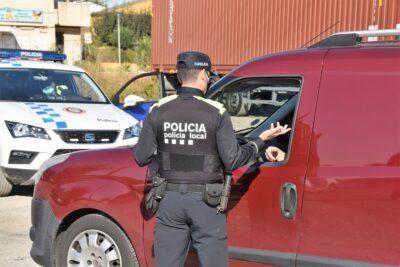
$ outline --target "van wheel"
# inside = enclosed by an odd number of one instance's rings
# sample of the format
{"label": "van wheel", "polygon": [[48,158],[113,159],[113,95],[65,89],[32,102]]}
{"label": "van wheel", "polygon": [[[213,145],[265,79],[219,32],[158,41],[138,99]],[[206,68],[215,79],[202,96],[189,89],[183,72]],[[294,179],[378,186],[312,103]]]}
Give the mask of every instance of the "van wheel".
{"label": "van wheel", "polygon": [[9,196],[11,192],[13,187],[12,183],[8,181],[2,171],[0,171],[0,197]]}
{"label": "van wheel", "polygon": [[102,266],[131,267],[139,266],[136,254],[129,240],[123,231],[111,220],[103,216],[96,214],[90,214],[80,218],[70,225],[64,232],[60,233],[56,239],[55,254],[55,266],[69,267],[76,266]]}

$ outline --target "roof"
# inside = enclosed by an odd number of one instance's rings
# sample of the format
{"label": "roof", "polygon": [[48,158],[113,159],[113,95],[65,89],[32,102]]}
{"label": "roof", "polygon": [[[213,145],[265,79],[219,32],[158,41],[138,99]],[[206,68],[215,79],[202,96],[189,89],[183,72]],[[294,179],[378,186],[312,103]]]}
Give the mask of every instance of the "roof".
{"label": "roof", "polygon": [[43,61],[23,60],[3,59],[1,60],[0,61],[0,69],[5,68],[13,68],[17,69],[21,68],[36,69],[41,69],[60,70],[70,71],[81,72],[85,72],[81,68],[64,64],[51,62],[49,61]]}
{"label": "roof", "polygon": [[[396,43],[399,44],[400,29],[382,29],[380,30],[374,30],[354,31],[342,32],[336,33],[321,41],[309,47],[310,48],[318,48],[341,47],[353,47],[361,45],[373,45],[384,46],[387,44],[392,45]],[[394,43],[393,39],[389,42],[386,41],[380,42],[375,41],[371,42],[368,39],[366,43],[361,40],[366,37],[375,37],[373,38],[382,37],[390,37],[397,39]]]}

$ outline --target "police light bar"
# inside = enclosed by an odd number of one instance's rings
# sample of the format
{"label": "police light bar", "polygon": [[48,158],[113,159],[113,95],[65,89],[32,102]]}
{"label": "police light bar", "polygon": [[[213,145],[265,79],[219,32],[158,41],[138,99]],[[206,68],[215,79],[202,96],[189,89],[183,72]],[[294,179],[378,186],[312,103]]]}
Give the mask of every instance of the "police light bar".
{"label": "police light bar", "polygon": [[27,50],[2,49],[0,49],[0,58],[15,59],[31,59],[42,60],[47,61],[62,62],[66,59],[66,55],[54,52],[45,51]]}

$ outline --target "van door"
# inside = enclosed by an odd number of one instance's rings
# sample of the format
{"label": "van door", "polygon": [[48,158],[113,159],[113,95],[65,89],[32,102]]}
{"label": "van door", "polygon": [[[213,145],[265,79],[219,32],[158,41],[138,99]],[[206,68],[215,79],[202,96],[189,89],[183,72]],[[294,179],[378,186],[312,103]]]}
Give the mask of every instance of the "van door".
{"label": "van door", "polygon": [[[281,162],[270,162],[265,158],[260,158],[256,164],[243,167],[233,173],[234,182],[232,186],[228,216],[228,235],[230,259],[233,266],[242,264],[249,265],[254,264],[289,265],[293,266],[295,262],[295,253],[297,245],[297,231],[300,220],[301,197],[306,166],[308,143],[311,137],[311,126],[303,119],[309,107],[297,108],[300,99],[307,99],[308,91],[316,88],[308,88],[302,77],[267,77],[245,78],[238,80],[226,88],[221,96],[220,100],[231,114],[232,123],[239,134],[243,134],[245,139],[251,140],[255,138],[264,130],[268,129],[271,123],[281,122],[283,124],[289,124],[294,131],[269,142],[269,146],[277,147],[287,154]],[[252,132],[248,133],[251,128],[255,128]]]}
{"label": "van door", "polygon": [[[251,62],[231,73],[232,81],[225,85],[222,95],[218,98],[218,92],[214,92],[214,96],[224,102],[231,98],[227,94],[243,93],[242,100],[246,105],[235,115],[231,115],[233,124],[240,133],[250,140],[258,137],[261,132],[269,128],[271,123],[279,122],[291,125],[292,129],[290,133],[269,142],[267,146],[275,146],[287,153],[283,161],[275,162],[268,162],[265,158],[250,166],[245,166],[234,172],[228,215],[228,246],[230,262],[230,266],[257,266],[261,264],[277,266],[294,266],[298,244],[298,237],[302,215],[302,205],[303,191],[308,160],[308,156],[321,73],[326,50],[311,50],[302,52],[275,55]],[[255,129],[246,134],[244,127]],[[223,83],[228,77],[217,83]],[[232,114],[237,111],[231,108]],[[295,82],[301,82],[298,87]]]}
{"label": "van door", "polygon": [[363,48],[343,48],[330,50],[325,61],[310,151],[310,158],[305,185],[305,193],[303,203],[303,217],[297,261],[298,266],[358,266],[364,263],[398,265],[400,261],[400,248],[397,243],[400,238],[400,119],[400,49],[396,47],[375,48],[371,47]]}

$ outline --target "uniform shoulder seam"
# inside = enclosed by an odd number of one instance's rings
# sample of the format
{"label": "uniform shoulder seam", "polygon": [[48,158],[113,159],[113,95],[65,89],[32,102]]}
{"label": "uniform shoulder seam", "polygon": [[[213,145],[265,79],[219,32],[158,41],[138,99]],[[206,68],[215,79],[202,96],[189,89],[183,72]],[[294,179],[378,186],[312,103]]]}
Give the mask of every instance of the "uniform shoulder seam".
{"label": "uniform shoulder seam", "polygon": [[225,111],[224,105],[222,103],[209,99],[197,96],[194,96],[195,98],[208,104],[212,106],[217,109],[218,109],[219,113],[222,115]]}
{"label": "uniform shoulder seam", "polygon": [[159,107],[177,98],[179,96],[177,95],[171,95],[160,99],[158,102],[153,104],[150,108],[149,113],[156,107]]}

